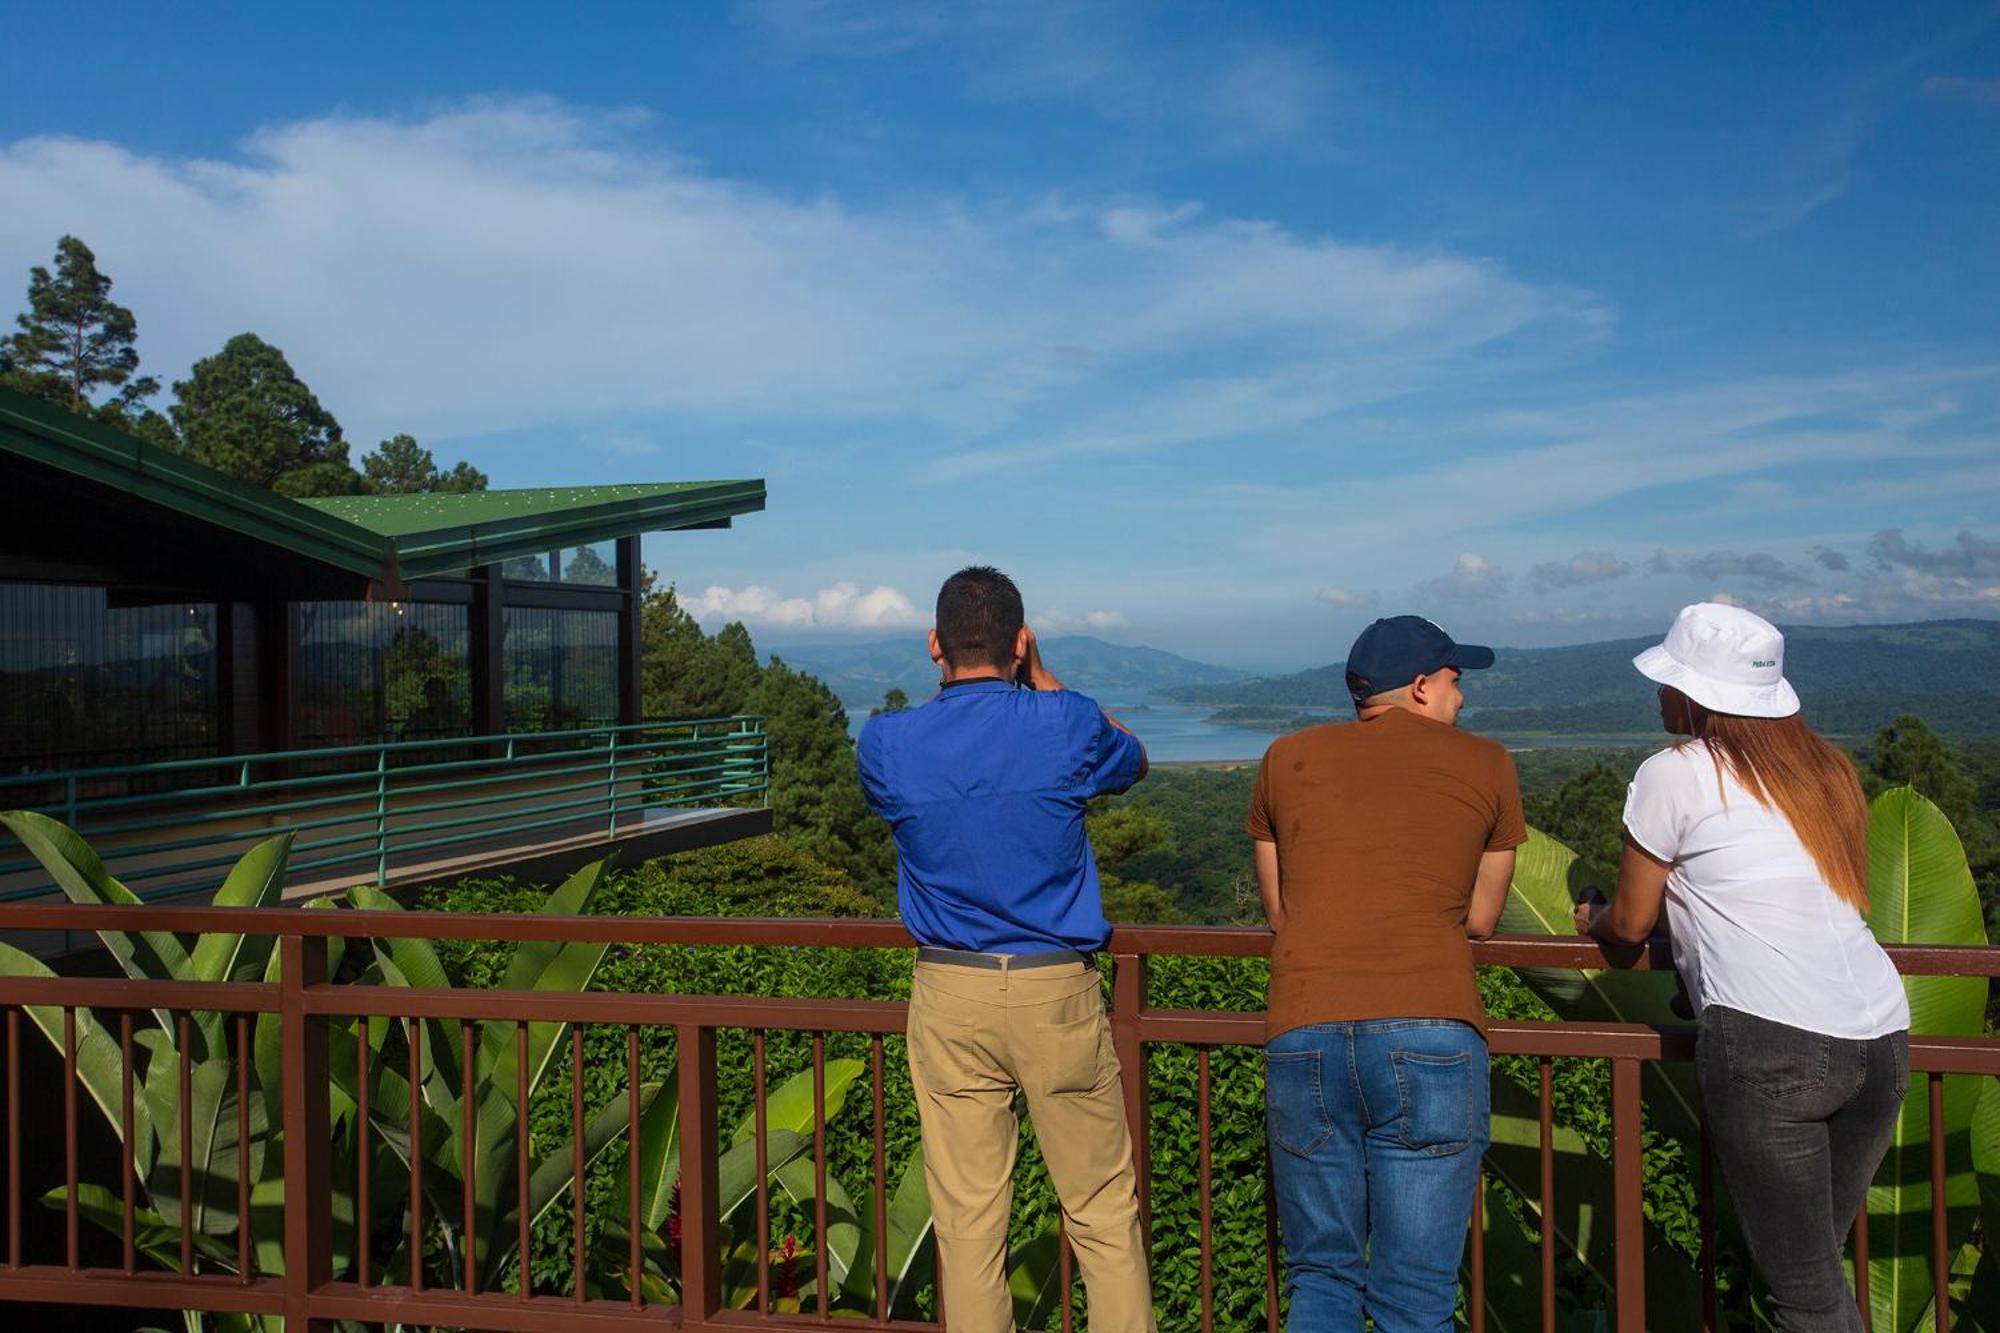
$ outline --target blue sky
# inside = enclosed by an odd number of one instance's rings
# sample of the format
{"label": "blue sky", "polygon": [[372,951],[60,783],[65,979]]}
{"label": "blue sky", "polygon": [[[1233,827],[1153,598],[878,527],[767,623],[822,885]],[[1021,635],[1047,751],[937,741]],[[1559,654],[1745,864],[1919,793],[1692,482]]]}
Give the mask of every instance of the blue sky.
{"label": "blue sky", "polygon": [[916,4],[757,0],[739,5],[207,6],[188,12],[13,4],[0,65],[0,291],[17,293],[63,231],[84,236],[139,319],[144,368],[169,380],[246,328],[281,346],[362,450],[403,429],[509,486],[753,475],[769,480],[771,508],[726,531],[651,537],[647,556],[709,620],[742,616],[765,643],[918,629],[939,578],[975,558],[1015,573],[1041,626],[1269,667],[1330,661],[1374,614],[1418,609],[1465,636],[1524,646],[1651,631],[1685,601],[1721,594],[1793,623],[2000,615],[2000,10],[1987,4],[1681,6]]}

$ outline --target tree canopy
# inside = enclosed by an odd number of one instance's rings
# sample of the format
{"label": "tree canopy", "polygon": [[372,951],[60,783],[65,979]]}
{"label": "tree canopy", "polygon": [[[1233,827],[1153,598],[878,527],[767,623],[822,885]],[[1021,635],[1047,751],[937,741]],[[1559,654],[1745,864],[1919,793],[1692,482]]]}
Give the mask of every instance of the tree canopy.
{"label": "tree canopy", "polygon": [[459,461],[449,472],[439,468],[432,453],[409,434],[400,433],[379,444],[376,450],[362,458],[363,470],[368,491],[379,494],[455,493],[481,491],[488,487],[488,476],[465,461]]}
{"label": "tree canopy", "polygon": [[294,498],[354,494],[362,491],[362,479],[351,465],[339,423],[293,369],[282,351],[251,332],[232,337],[220,353],[196,363],[188,379],[173,385],[177,400],[170,410],[184,454],[229,476]]}
{"label": "tree canopy", "polygon": [[464,460],[445,471],[411,435],[397,434],[363,459],[364,473],[351,467],[339,424],[295,372],[281,351],[251,332],[236,336],[216,355],[195,364],[189,378],[173,385],[177,401],[163,414],[144,403],[161,389],[157,378],[138,375],[137,324],[133,311],[111,300],[112,280],[97,267],[95,254],[82,240],[65,234],[57,243],[53,272],[39,265],[30,270],[26,309],[16,316],[16,331],[0,340],[0,384],[126,429],[145,442],[189,456],[234,478],[294,497],[364,493],[399,494],[485,490],[489,478]]}
{"label": "tree canopy", "polygon": [[[16,316],[16,331],[0,343],[0,383],[62,405],[73,412],[121,421],[141,415],[143,400],[159,390],[156,379],[137,375],[136,320],[132,311],[111,299],[112,279],[97,268],[95,255],[81,239],[65,234],[57,243],[54,272],[39,265],[30,270],[26,310]],[[107,390],[116,390],[100,403],[98,395]]]}

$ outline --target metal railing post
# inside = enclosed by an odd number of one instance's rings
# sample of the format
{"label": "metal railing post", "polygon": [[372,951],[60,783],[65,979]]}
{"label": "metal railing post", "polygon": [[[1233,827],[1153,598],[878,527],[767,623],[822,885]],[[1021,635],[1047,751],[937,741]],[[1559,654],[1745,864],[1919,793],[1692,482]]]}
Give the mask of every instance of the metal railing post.
{"label": "metal railing post", "polygon": [[717,1151],[718,1133],[715,1036],[713,1028],[683,1023],[677,1025],[681,1172],[681,1302],[684,1320],[706,1321],[721,1308],[722,1291]]}
{"label": "metal railing post", "polygon": [[608,734],[607,757],[607,772],[608,828],[609,836],[616,838],[618,831],[618,783],[617,756],[619,736],[617,730],[613,729]]}
{"label": "metal railing post", "polygon": [[387,860],[388,856],[386,819],[387,809],[387,762],[388,750],[384,748],[377,751],[376,830],[376,883],[379,888],[387,885]]}
{"label": "metal railing post", "polygon": [[1613,1190],[1616,1330],[1620,1333],[1646,1333],[1644,1229],[1642,1163],[1641,1062],[1635,1057],[1612,1058]]}
{"label": "metal railing post", "polygon": [[1128,1130],[1131,1138],[1142,1227],[1150,1249],[1152,1233],[1150,1194],[1148,1111],[1150,1094],[1145,1052],[1137,1023],[1145,1005],[1147,961],[1145,955],[1121,953],[1114,956],[1113,1003],[1110,1017],[1114,1042],[1121,1069]]}
{"label": "metal railing post", "polygon": [[327,1018],[308,1014],[303,1006],[306,989],[328,981],[328,951],[326,938],[287,935],[280,938],[280,1021],[283,1038],[282,1121],[284,1164],[284,1306],[287,1329],[301,1333],[331,1333],[332,1322],[311,1317],[313,1292],[332,1278],[332,1219],[328,1143],[330,1129]]}

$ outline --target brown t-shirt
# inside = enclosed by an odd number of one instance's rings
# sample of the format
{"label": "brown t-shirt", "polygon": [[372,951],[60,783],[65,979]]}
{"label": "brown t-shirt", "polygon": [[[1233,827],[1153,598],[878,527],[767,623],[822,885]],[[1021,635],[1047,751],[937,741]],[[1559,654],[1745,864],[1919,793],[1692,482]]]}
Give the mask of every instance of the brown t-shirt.
{"label": "brown t-shirt", "polygon": [[1398,708],[1369,720],[1317,726],[1283,737],[1270,746],[1260,769],[1245,826],[1252,839],[1276,842],[1286,919],[1275,940],[1266,1032],[1272,1036],[1307,1024],[1385,1018],[1452,1018],[1485,1028],[1464,924],[1481,855],[1518,846],[1527,839],[1513,759],[1499,744]]}

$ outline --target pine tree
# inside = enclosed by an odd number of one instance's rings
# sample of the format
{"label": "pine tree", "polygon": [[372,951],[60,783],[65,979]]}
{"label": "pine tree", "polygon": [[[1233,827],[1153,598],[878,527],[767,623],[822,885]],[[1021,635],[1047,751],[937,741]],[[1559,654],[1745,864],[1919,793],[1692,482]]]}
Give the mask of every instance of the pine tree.
{"label": "pine tree", "polygon": [[[97,268],[93,251],[77,237],[65,235],[57,243],[54,274],[42,266],[32,267],[27,295],[28,309],[16,317],[17,330],[0,345],[0,383],[65,406],[68,410],[120,423],[139,412],[141,401],[159,390],[154,378],[137,376],[136,321],[133,312],[111,300],[112,280]],[[96,394],[108,388],[117,391],[99,405]]]}
{"label": "pine tree", "polygon": [[1959,764],[1943,741],[1919,716],[1902,713],[1878,733],[1864,754],[1864,777],[1873,777],[1880,786],[1909,785],[1935,803],[1964,836],[1978,818],[1977,784],[1968,772]]}
{"label": "pine tree", "polygon": [[657,587],[650,570],[642,576],[642,706],[647,717],[666,718],[722,717],[742,713],[760,672],[750,637],[740,624],[727,625],[715,638],[705,634],[694,617],[679,605],[674,587]]}
{"label": "pine tree", "polygon": [[232,477],[292,497],[356,494],[365,483],[351,465],[339,423],[297,375],[281,351],[250,332],[232,338],[219,354],[196,363],[188,380],[177,382],[171,416],[187,456]]}
{"label": "pine tree", "polygon": [[762,717],[767,734],[771,777],[770,799],[776,830],[821,859],[846,871],[862,889],[886,896],[893,882],[896,854],[885,824],[869,810],[861,792],[854,746],[849,736],[845,709],[827,685],[814,676],[792,669],[775,656],[764,668],[745,710]]}
{"label": "pine tree", "polygon": [[421,446],[415,438],[404,432],[378,444],[377,449],[363,457],[362,464],[369,491],[380,494],[452,493],[482,491],[489,485],[486,475],[462,460],[449,473],[439,469],[431,451]]}

